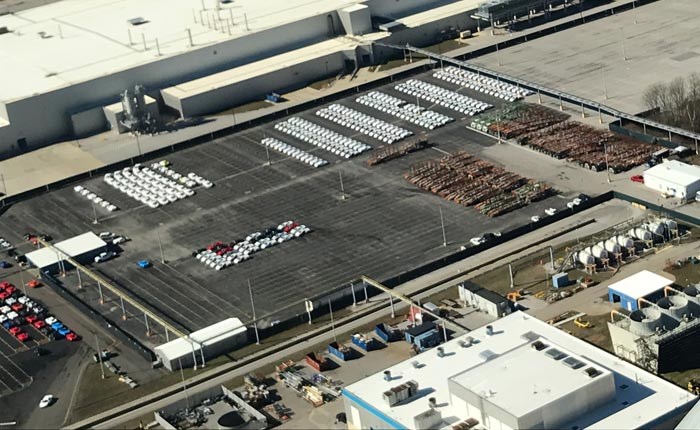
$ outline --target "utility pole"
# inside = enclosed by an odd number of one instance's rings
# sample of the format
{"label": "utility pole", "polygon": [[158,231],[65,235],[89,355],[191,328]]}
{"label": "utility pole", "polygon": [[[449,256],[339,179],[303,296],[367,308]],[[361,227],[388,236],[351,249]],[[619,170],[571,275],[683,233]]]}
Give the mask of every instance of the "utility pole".
{"label": "utility pole", "polygon": [[331,301],[329,298],[328,303],[330,312],[331,324],[334,341],[337,342],[337,339],[334,324],[333,313],[332,308]]}
{"label": "utility pole", "polygon": [[612,182],[611,179],[609,166],[608,161],[608,159],[607,144],[604,144],[605,163],[606,165],[607,182],[610,183]]}
{"label": "utility pole", "polygon": [[94,217],[93,224],[98,224],[98,218],[95,205],[93,201],[92,206]]}
{"label": "utility pole", "polygon": [[342,178],[342,171],[339,170],[339,175],[341,194],[341,200],[346,200],[347,198],[347,197],[344,190],[344,186]]}
{"label": "utility pole", "polygon": [[601,69],[604,87],[604,100],[608,100],[608,95],[607,86],[606,77],[603,64],[601,64]]}
{"label": "utility pole", "polygon": [[502,66],[498,41],[496,44],[496,48],[497,56],[498,66]]}
{"label": "utility pole", "polygon": [[254,329],[256,337],[256,344],[260,344],[259,334],[258,331],[256,317],[256,312],[255,312],[253,296],[251,284],[250,279],[247,280],[248,283],[248,287],[251,301]]}
{"label": "utility pole", "polygon": [[184,375],[183,367],[182,366],[181,360],[179,357],[178,360],[181,376],[182,384],[186,402],[186,409],[189,410],[190,406],[188,393]]}
{"label": "utility pole", "polygon": [[95,339],[97,351],[97,353],[101,368],[101,378],[105,380],[104,365],[102,355],[99,344],[99,340],[96,332],[93,332]]}
{"label": "utility pole", "polygon": [[161,259],[161,263],[164,264],[165,264],[164,254],[162,244],[160,232],[160,229],[162,225],[162,223],[159,223],[157,230],[157,234],[159,247],[160,251]]}

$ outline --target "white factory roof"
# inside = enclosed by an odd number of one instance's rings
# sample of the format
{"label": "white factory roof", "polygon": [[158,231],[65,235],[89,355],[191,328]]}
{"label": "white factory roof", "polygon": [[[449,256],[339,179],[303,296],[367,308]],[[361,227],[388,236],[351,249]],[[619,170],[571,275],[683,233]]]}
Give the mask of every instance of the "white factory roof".
{"label": "white factory roof", "polygon": [[660,290],[674,282],[670,279],[647,270],[643,270],[635,274],[610,285],[608,288],[620,294],[636,299],[646,296]]}
{"label": "white factory roof", "polygon": [[54,244],[52,245],[62,252],[58,253],[53,249],[44,247],[26,254],[27,259],[35,266],[40,269],[55,264],[59,261],[59,253],[60,255],[60,260],[65,260],[66,255],[74,257],[106,247],[105,242],[92,232],[88,232]]}
{"label": "white factory roof", "polygon": [[[356,4],[361,0],[238,0],[228,3],[221,3],[217,0],[64,0],[58,2],[6,15],[0,17],[0,27],[7,27],[11,32],[0,36],[0,82],[12,84],[0,85],[0,102],[6,102],[53,90],[96,78],[213,44],[233,39],[266,29]],[[230,35],[219,25],[217,30],[206,25],[208,19],[217,16],[224,21],[232,15],[234,23]],[[147,22],[139,25],[130,25],[126,21],[140,17]],[[186,29],[190,29],[195,46],[190,48]],[[204,25],[198,18],[203,3],[206,9],[203,13]],[[157,56],[155,45],[157,37],[162,56]],[[141,34],[145,37],[148,49],[144,50]],[[132,35],[133,44],[129,43],[128,30]],[[246,29],[244,13],[248,24]],[[216,4],[221,8],[217,13]]]}
{"label": "white factory roof", "polygon": [[651,176],[682,186],[688,186],[700,180],[700,167],[675,160],[671,160],[656,165],[644,171],[644,176]]}
{"label": "white factory roof", "polygon": [[161,345],[155,348],[162,356],[170,360],[174,360],[192,353],[193,349],[197,350],[202,346],[206,347],[227,339],[241,334],[247,332],[247,328],[243,325],[241,320],[237,318],[228,318],[212,325],[191,333],[188,338],[181,337]]}
{"label": "white factory roof", "polygon": [[[575,385],[581,382],[577,371],[565,367],[557,371],[556,377],[542,377],[538,368],[553,359],[535,358],[521,352],[520,347],[531,342],[522,336],[529,332],[537,334],[544,343],[581,358],[587,365],[612,373],[615,381],[615,400],[581,417],[579,422],[569,423],[570,427],[605,429],[640,428],[665,415],[695,402],[696,398],[684,389],[651,374],[559,329],[522,312],[515,312],[490,324],[495,334],[488,336],[482,328],[456,338],[443,345],[445,357],[438,357],[435,348],[387,369],[396,380],[386,382],[381,371],[345,388],[346,392],[370,405],[386,416],[407,428],[411,428],[415,416],[426,408],[428,400],[422,397],[414,401],[404,401],[390,408],[383,399],[383,393],[394,386],[414,379],[418,384],[419,391],[430,392],[429,397],[435,397],[443,419],[442,427],[446,428],[469,417],[459,415],[452,404],[448,387],[448,379],[489,363],[483,357],[487,355],[498,354],[493,363],[502,367],[483,370],[489,374],[474,371],[479,378],[471,383],[467,378],[459,383],[478,391],[478,383],[490,387],[506,387],[501,390],[491,388],[491,395],[502,396],[501,402],[516,409],[526,409],[533,400],[532,392],[525,394],[515,387],[523,383],[530,391],[535,384],[538,392],[563,393],[567,384]],[[468,337],[476,338],[476,343],[466,349],[458,344]],[[416,360],[422,365],[417,369],[413,364]],[[628,389],[636,383],[644,387]],[[517,390],[516,394],[507,394],[508,390]],[[525,360],[521,362],[512,360],[519,357]],[[508,356],[515,351],[513,358]]]}

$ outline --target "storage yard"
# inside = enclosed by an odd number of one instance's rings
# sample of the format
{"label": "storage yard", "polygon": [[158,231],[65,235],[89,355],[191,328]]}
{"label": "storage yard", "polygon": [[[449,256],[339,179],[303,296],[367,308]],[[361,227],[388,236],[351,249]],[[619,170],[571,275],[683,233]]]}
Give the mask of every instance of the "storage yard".
{"label": "storage yard", "polygon": [[[474,165],[490,166],[485,182],[498,176],[511,185],[480,198],[471,198],[469,205],[480,203],[480,211],[451,203],[421,191],[402,179],[416,165],[425,165],[437,158],[466,151],[476,157],[495,140],[467,129],[473,114],[502,106],[515,96],[511,87],[489,93],[459,87],[426,73],[418,79],[395,83],[232,136],[170,154],[79,184],[89,192],[69,187],[13,206],[3,217],[3,235],[19,243],[18,232],[45,232],[58,239],[88,231],[111,231],[131,238],[119,256],[94,268],[121,289],[185,331],[197,330],[232,315],[248,321],[252,316],[247,282],[251,283],[257,314],[263,328],[304,312],[303,300],[334,290],[363,274],[382,280],[455,252],[486,232],[503,232],[532,222],[532,216],[545,217],[545,209],[561,209],[579,193],[568,190],[557,196],[546,198],[551,187],[504,171],[486,159]],[[262,252],[236,245],[256,232],[268,238],[267,227],[274,229],[288,220],[305,225],[310,231],[287,242]],[[96,288],[84,288],[76,293],[115,321],[124,314],[117,298],[106,298],[103,306]],[[426,98],[407,103],[406,82],[420,82]],[[142,316],[120,322],[139,337],[144,331]],[[370,152],[369,159],[392,159],[374,168],[364,152],[385,145],[385,149]],[[157,327],[150,330],[158,335],[144,339],[151,346],[164,340]],[[447,246],[443,247],[440,209],[443,216]],[[215,248],[209,258],[202,255],[205,247]],[[70,272],[65,285],[78,285]],[[136,263],[147,260],[152,266],[144,269]]]}

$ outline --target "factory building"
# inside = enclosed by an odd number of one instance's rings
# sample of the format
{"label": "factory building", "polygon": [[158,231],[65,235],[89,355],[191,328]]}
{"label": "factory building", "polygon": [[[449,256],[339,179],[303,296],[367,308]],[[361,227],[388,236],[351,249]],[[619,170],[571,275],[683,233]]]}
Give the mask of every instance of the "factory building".
{"label": "factory building", "polygon": [[525,429],[646,428],[672,428],[698,400],[685,390],[546,323],[520,312],[515,312],[487,326],[458,337],[437,348],[425,352],[344,388],[343,399],[349,428],[417,429],[472,428],[491,430]]}
{"label": "factory building", "polygon": [[72,0],[53,3],[0,17],[0,80],[6,84],[0,87],[0,157],[4,158],[61,140],[87,136],[110,129],[117,132],[150,130],[134,127],[142,123],[137,114],[148,114],[149,124],[165,117],[191,117],[220,112],[233,106],[264,99],[270,92],[283,93],[341,73],[352,74],[357,68],[375,64],[398,54],[394,49],[372,45],[379,42],[425,46],[476,28],[476,21],[470,16],[481,0],[283,0],[222,2],[218,0]]}
{"label": "factory building", "polygon": [[614,350],[617,355],[650,371],[657,373],[680,371],[695,368],[700,360],[700,287],[690,286],[681,291],[668,287],[664,287],[662,296],[655,300],[640,299],[640,307],[628,315],[613,311],[608,326]]}
{"label": "factory building", "polygon": [[630,312],[639,309],[639,305],[640,299],[654,300],[663,295],[664,288],[671,285],[673,281],[667,278],[647,270],[643,270],[635,274],[610,285],[608,288],[608,295],[610,303],[619,303],[622,308]]}
{"label": "factory building", "polygon": [[670,196],[685,199],[694,199],[697,192],[700,191],[700,167],[692,165],[675,160],[671,160],[659,164],[646,170],[643,174],[645,186]]}

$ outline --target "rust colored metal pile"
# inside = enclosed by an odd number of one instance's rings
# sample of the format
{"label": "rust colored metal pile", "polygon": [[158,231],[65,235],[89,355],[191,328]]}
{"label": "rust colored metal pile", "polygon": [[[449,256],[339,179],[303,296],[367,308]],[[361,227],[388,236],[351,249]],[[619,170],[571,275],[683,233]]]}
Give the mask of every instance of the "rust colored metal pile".
{"label": "rust colored metal pile", "polygon": [[372,166],[402,157],[412,152],[416,152],[429,147],[430,146],[425,137],[416,138],[398,145],[390,145],[384,146],[375,151],[373,156],[367,160],[367,165]]}
{"label": "rust colored metal pile", "polygon": [[497,135],[500,130],[500,135],[504,138],[508,139],[513,138],[545,128],[562,122],[568,119],[569,115],[542,106],[534,105],[526,105],[526,107],[516,111],[512,118],[498,119],[487,127],[490,134]]}
{"label": "rust colored metal pile", "polygon": [[423,189],[465,206],[475,205],[478,210],[491,217],[500,215],[526,205],[530,202],[544,198],[553,191],[547,184],[531,181],[465,152],[459,152],[437,160],[433,160],[412,166],[411,171],[404,175],[406,180]]}
{"label": "rust colored metal pile", "polygon": [[612,132],[601,130],[573,121],[565,121],[543,129],[525,134],[519,138],[519,144],[526,144],[539,151],[558,159],[566,159],[594,171],[605,171],[607,151],[607,164],[613,173],[624,171],[648,161],[654,150],[652,146]]}

